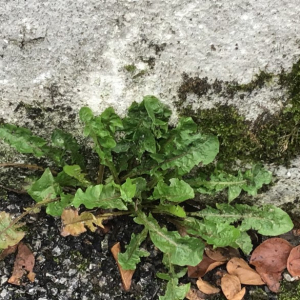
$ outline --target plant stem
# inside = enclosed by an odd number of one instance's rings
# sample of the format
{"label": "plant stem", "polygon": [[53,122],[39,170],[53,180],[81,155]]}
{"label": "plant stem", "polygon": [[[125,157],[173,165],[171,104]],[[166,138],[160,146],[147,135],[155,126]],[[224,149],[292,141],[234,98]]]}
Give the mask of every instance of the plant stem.
{"label": "plant stem", "polygon": [[9,225],[9,226],[5,228],[1,231],[0,232],[0,236],[6,231],[15,225],[23,218],[27,215],[29,214],[36,209],[43,206],[48,204],[49,203],[53,202],[58,201],[59,198],[50,199],[46,198],[46,199],[40,202],[29,208],[24,212],[20,215],[14,219],[13,220]]}
{"label": "plant stem", "polygon": [[97,181],[97,184],[101,184],[103,181],[104,172],[105,166],[101,164],[99,166]]}
{"label": "plant stem", "polygon": [[[15,167],[27,169],[31,169],[36,170],[45,171],[45,168],[41,167],[42,166],[28,164],[12,163],[2,163],[1,165],[0,163],[0,167]],[[51,173],[54,175],[58,174],[57,173],[56,171],[50,169]]]}
{"label": "plant stem", "polygon": [[117,184],[120,184],[121,181],[120,180],[118,177],[118,174],[116,169],[113,163],[107,160],[106,159],[106,164],[109,168],[113,176],[113,177]]}

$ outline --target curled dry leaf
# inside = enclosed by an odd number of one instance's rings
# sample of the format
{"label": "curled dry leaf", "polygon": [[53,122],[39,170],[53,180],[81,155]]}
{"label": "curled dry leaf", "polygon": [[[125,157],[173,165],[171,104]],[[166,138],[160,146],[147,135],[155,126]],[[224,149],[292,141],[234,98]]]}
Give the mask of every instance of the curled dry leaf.
{"label": "curled dry leaf", "polygon": [[210,258],[216,261],[225,262],[229,260],[234,257],[240,257],[240,254],[238,250],[231,247],[218,248],[214,249],[213,248],[212,246],[207,246],[205,249],[205,254]]}
{"label": "curled dry leaf", "polygon": [[229,274],[237,276],[242,284],[253,285],[263,285],[265,284],[258,273],[250,267],[246,261],[240,258],[235,257],[229,260],[226,267]]}
{"label": "curled dry leaf", "polygon": [[135,271],[136,270],[123,270],[119,263],[118,262],[118,255],[121,251],[120,247],[120,243],[116,243],[111,249],[111,251],[116,262],[118,266],[122,281],[124,290],[127,291],[130,289],[132,277]]}
{"label": "curled dry leaf", "polygon": [[85,227],[83,222],[81,222],[79,217],[78,210],[76,210],[69,208],[71,209],[65,209],[62,213],[61,218],[63,223],[63,227],[61,231],[61,235],[64,236],[73,235],[71,236],[76,236],[86,231]]}
{"label": "curled dry leaf", "polygon": [[294,277],[300,277],[300,244],[292,249],[288,258],[287,265],[288,272]]}
{"label": "curled dry leaf", "polygon": [[5,258],[9,255],[15,253],[18,247],[18,244],[17,244],[13,246],[10,246],[2,251],[0,255],[0,260],[3,260]]}
{"label": "curled dry leaf", "polygon": [[35,277],[35,273],[33,272],[33,268],[35,263],[35,259],[33,254],[32,252],[24,243],[20,242],[18,246],[18,250],[17,255],[15,259],[13,271],[12,275],[7,282],[16,285],[21,285],[21,280],[24,275],[27,274],[28,279],[32,282],[33,282]]}
{"label": "curled dry leaf", "polygon": [[205,298],[203,296],[202,292],[198,290],[191,288],[185,297],[186,298],[189,300],[204,300]]}
{"label": "curled dry leaf", "polygon": [[203,258],[201,262],[198,265],[194,266],[188,266],[188,277],[192,278],[196,278],[203,277],[206,273],[220,265],[224,264],[224,262],[218,262],[208,257],[207,255],[203,254]]}
{"label": "curled dry leaf", "polygon": [[226,274],[222,277],[221,282],[221,288],[226,298],[229,300],[233,299],[241,290],[241,284],[239,279],[237,276],[228,274]]}
{"label": "curled dry leaf", "polygon": [[228,300],[242,300],[246,292],[246,288],[244,287],[243,287],[240,292],[239,292],[232,298]]}
{"label": "curled dry leaf", "polygon": [[205,294],[211,295],[209,294],[215,294],[220,292],[220,289],[218,288],[213,286],[207,282],[202,280],[203,279],[199,278],[196,283],[199,290]]}
{"label": "curled dry leaf", "polygon": [[293,247],[290,243],[285,240],[281,238],[270,238],[258,246],[253,252],[250,259],[250,264],[254,265],[257,271],[261,277],[264,282],[268,285],[269,289],[275,293],[279,291],[280,285],[281,274],[283,270],[287,267],[287,260],[290,253]]}
{"label": "curled dry leaf", "polygon": [[76,236],[86,231],[86,230],[85,226],[89,228],[92,232],[96,232],[97,226],[104,228],[102,222],[107,219],[111,218],[112,214],[109,213],[95,216],[95,215],[89,212],[84,212],[80,215],[78,214],[78,210],[75,210],[70,208],[64,210],[61,216],[63,224],[63,227],[61,233],[62,236],[66,236],[71,235]]}

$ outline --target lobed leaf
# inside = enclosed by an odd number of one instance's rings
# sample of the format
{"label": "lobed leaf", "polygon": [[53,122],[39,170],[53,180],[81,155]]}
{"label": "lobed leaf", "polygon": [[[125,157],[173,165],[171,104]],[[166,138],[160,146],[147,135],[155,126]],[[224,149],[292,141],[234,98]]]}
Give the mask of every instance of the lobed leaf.
{"label": "lobed leaf", "polygon": [[208,220],[197,220],[199,219],[189,217],[180,223],[186,229],[187,233],[200,237],[207,241],[207,243],[216,247],[224,247],[229,246],[237,248],[237,244],[236,241],[240,238],[241,234],[240,230],[233,226],[225,222],[216,222]]}
{"label": "lobed leaf", "polygon": [[44,149],[47,149],[47,141],[39,137],[33,135],[29,129],[24,128],[9,124],[0,124],[0,138],[1,138],[21,153],[29,153],[33,154],[37,157],[42,157],[40,156],[46,155]]}
{"label": "lobed leaf", "polygon": [[30,196],[37,202],[43,201],[43,200],[47,198],[49,199],[53,199],[57,197],[61,192],[61,189],[59,185],[55,180],[49,168],[47,168],[44,172],[42,176],[29,187],[27,191]]}
{"label": "lobed leaf", "polygon": [[127,178],[125,183],[120,186],[121,198],[126,202],[132,202],[132,198],[135,196],[136,192],[136,187],[137,187],[130,178]]}
{"label": "lobed leaf", "polygon": [[77,208],[83,204],[86,208],[91,209],[96,208],[113,209],[115,208],[121,210],[127,210],[126,206],[121,199],[121,195],[118,189],[118,186],[113,183],[110,183],[106,185],[101,184],[97,185],[88,187],[84,193],[81,188],[78,189],[72,202],[72,204]]}
{"label": "lobed leaf", "polygon": [[126,246],[126,251],[123,253],[119,253],[118,257],[118,261],[122,268],[122,269],[127,270],[134,270],[136,269],[136,265],[140,262],[140,258],[149,256],[150,253],[147,251],[139,248],[142,242],[144,241],[148,234],[148,230],[144,229],[142,232],[136,235],[134,233],[132,234],[130,243]]}
{"label": "lobed leaf", "polygon": [[83,174],[80,166],[78,165],[66,165],[63,167],[63,171],[68,175],[71,177],[73,177],[82,184],[82,186],[88,187],[87,186],[91,185],[91,182],[85,178],[85,174]]}
{"label": "lobed leaf", "polygon": [[219,143],[217,137],[210,135],[202,135],[198,134],[197,137],[193,143],[189,145],[185,145],[185,147],[179,148],[174,145],[174,146],[170,148],[170,151],[163,154],[151,155],[152,158],[156,160],[159,164],[159,168],[165,170],[175,168],[180,176],[189,173],[193,167],[201,163],[205,165],[211,163],[215,158],[219,150]]}
{"label": "lobed leaf", "polygon": [[80,152],[81,147],[79,145],[72,135],[59,129],[55,129],[52,135],[51,140],[53,145],[59,148],[61,148],[65,150],[70,152],[71,156],[72,162],[79,165],[83,169],[85,164],[84,159]]}
{"label": "lobed leaf", "polygon": [[282,234],[287,232],[293,228],[293,224],[288,214],[279,208],[273,205],[265,205],[261,207],[238,204],[233,206],[229,204],[216,204],[216,209],[209,207],[199,212],[191,213],[190,215],[203,218],[208,221],[217,223],[230,224],[239,221],[242,223],[236,228],[241,231],[246,231],[250,229],[256,229],[260,234],[273,236]]}
{"label": "lobed leaf", "polygon": [[171,278],[168,282],[165,295],[163,296],[159,296],[159,300],[183,300],[190,289],[190,283],[178,286],[178,278]]}
{"label": "lobed leaf", "polygon": [[189,265],[194,266],[198,264],[201,260],[203,255],[204,245],[200,239],[188,236],[181,237],[177,231],[169,231],[165,228],[161,228],[158,223],[150,213],[148,217],[143,213],[138,211],[138,216],[134,220],[136,223],[144,225],[149,231],[151,239],[155,246],[160,249],[163,253],[167,253],[170,255],[170,259],[171,263],[182,266]]}
{"label": "lobed leaf", "polygon": [[177,178],[173,178],[168,181],[170,181],[170,185],[169,186],[160,180],[157,185],[154,189],[152,199],[157,199],[166,200],[179,203],[188,199],[190,199],[194,198],[194,191],[189,184],[184,181]]}
{"label": "lobed leaf", "polygon": [[82,233],[86,231],[86,227],[87,227],[93,232],[95,232],[98,226],[103,228],[104,227],[102,223],[105,220],[109,219],[111,216],[110,214],[100,215],[96,216],[93,214],[89,212],[84,212],[80,215],[78,214],[78,210],[74,210],[70,208],[71,209],[65,209],[62,214],[61,217],[63,223],[63,227],[61,231],[61,235],[64,236],[72,235],[73,236],[77,236]]}
{"label": "lobed leaf", "polygon": [[52,216],[61,216],[62,213],[65,208],[71,205],[72,200],[73,202],[74,196],[72,196],[74,195],[61,193],[60,195],[60,199],[57,201],[47,204],[46,213]]}

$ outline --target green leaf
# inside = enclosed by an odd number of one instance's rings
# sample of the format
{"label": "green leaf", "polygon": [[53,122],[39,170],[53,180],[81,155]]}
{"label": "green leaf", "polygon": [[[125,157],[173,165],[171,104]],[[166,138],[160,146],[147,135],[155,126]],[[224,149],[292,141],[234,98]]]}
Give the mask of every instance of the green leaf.
{"label": "green leaf", "polygon": [[82,168],[84,168],[84,164],[85,164],[83,156],[79,152],[81,148],[72,135],[61,130],[57,129],[55,129],[52,135],[51,139],[54,146],[65,149],[65,150],[70,152],[72,160],[73,163],[77,164]]}
{"label": "green leaf", "polygon": [[252,242],[250,236],[245,232],[241,232],[241,234],[239,238],[236,241],[237,246],[246,254],[249,255],[253,248]]}
{"label": "green leaf", "polygon": [[185,218],[186,216],[186,214],[184,210],[181,206],[177,205],[165,204],[161,204],[157,206],[156,207],[157,212],[162,213],[170,214],[181,218]]}
{"label": "green leaf", "polygon": [[136,190],[135,197],[140,198],[142,197],[142,192],[145,191],[147,184],[145,179],[141,177],[136,177],[132,179],[131,178],[132,183],[136,186]]}
{"label": "green leaf", "polygon": [[186,218],[181,224],[185,227],[188,233],[202,238],[207,241],[207,243],[216,247],[224,247],[229,246],[237,248],[236,241],[240,238],[241,234],[240,230],[231,225],[227,223],[220,222],[215,222],[207,220],[201,221],[194,218]]}
{"label": "green leaf", "polygon": [[159,300],[183,300],[190,289],[190,283],[178,286],[178,278],[171,278],[168,282],[166,292],[164,296],[159,296]]}
{"label": "green leaf", "polygon": [[188,236],[181,237],[177,231],[169,231],[165,228],[161,228],[150,213],[148,217],[143,213],[138,211],[138,216],[134,220],[136,223],[144,225],[149,231],[151,240],[155,245],[158,248],[164,253],[168,253],[170,255],[170,259],[171,263],[182,266],[189,265],[194,266],[198,264],[202,259],[204,247],[203,241],[202,243],[200,239]]}
{"label": "green leaf", "polygon": [[91,209],[98,207],[98,208],[109,209],[113,209],[115,208],[121,210],[127,210],[127,206],[123,203],[118,187],[114,183],[110,183],[106,185],[101,184],[97,185],[88,187],[84,193],[80,187],[76,193],[74,199],[71,204],[77,208],[83,204],[86,208]]}
{"label": "green leaf", "polygon": [[22,240],[26,233],[18,229],[20,227],[20,223],[12,226],[13,220],[12,216],[6,212],[2,211],[1,213],[0,211],[0,249],[5,249],[9,247],[9,246],[13,246],[19,243],[20,240]]}
{"label": "green leaf", "polygon": [[142,232],[136,235],[132,234],[130,243],[126,247],[126,251],[123,253],[119,253],[118,257],[118,261],[122,268],[122,269],[127,270],[134,270],[136,269],[136,265],[140,262],[140,257],[145,257],[149,256],[150,253],[147,251],[139,248],[142,242],[144,241],[148,234],[148,230],[144,229]]}
{"label": "green leaf", "polygon": [[61,193],[60,196],[60,200],[56,201],[57,202],[52,202],[48,204],[46,209],[46,213],[52,216],[61,216],[62,213],[65,208],[71,205],[72,200],[73,202],[74,196],[72,196],[74,195]]}
{"label": "green leaf", "polygon": [[272,179],[272,173],[266,170],[260,165],[254,165],[252,169],[251,170],[247,170],[244,175],[244,178],[248,180],[248,184],[243,185],[243,190],[247,191],[249,194],[254,196],[257,195],[257,190],[261,188],[263,184],[267,184],[271,183]]}
{"label": "green leaf", "polygon": [[131,182],[133,181],[129,178],[127,178],[125,183],[120,187],[121,197],[125,202],[132,202],[132,198],[135,196],[136,192],[136,185]]}
{"label": "green leaf", "polygon": [[154,189],[153,196],[150,198],[155,199],[167,200],[169,201],[178,203],[186,200],[194,198],[194,191],[189,184],[184,181],[177,178],[173,178],[168,181],[170,181],[170,185],[169,186],[163,182],[162,181],[158,182],[157,186]]}
{"label": "green leaf", "polygon": [[92,111],[89,107],[82,107],[79,112],[79,114],[81,121],[87,123],[91,120],[93,119],[94,115]]}
{"label": "green leaf", "polygon": [[45,200],[46,198],[50,199],[54,199],[55,198],[61,193],[61,189],[59,185],[55,180],[49,168],[47,168],[44,172],[40,179],[36,181],[29,187],[27,191],[30,196],[36,201],[39,202]]}
{"label": "green leaf", "polygon": [[82,187],[86,186],[73,177],[70,176],[63,171],[62,171],[60,172],[59,172],[55,178],[54,178],[56,182],[57,183],[61,186],[71,186],[75,187],[82,186]]}
{"label": "green leaf", "polygon": [[202,135],[198,134],[196,140],[190,145],[180,148],[173,146],[171,151],[164,154],[151,155],[152,158],[156,160],[160,163],[159,168],[165,170],[175,168],[178,172],[179,175],[183,175],[189,173],[192,168],[200,163],[200,162],[205,165],[211,163],[215,158],[219,150],[219,143],[217,137],[209,135]]}
{"label": "green leaf", "polygon": [[247,180],[243,178],[242,174],[240,171],[237,176],[234,176],[225,172],[219,170],[215,170],[209,177],[205,174],[201,174],[197,177],[192,179],[188,179],[186,180],[198,193],[207,194],[214,194],[228,187],[228,201],[230,202],[236,198],[240,193],[242,189],[242,186],[246,184]]}
{"label": "green leaf", "polygon": [[245,231],[251,229],[251,228],[257,230],[260,234],[274,236],[282,234],[287,232],[293,228],[293,224],[288,214],[279,208],[275,206],[271,205],[265,205],[261,207],[255,206],[251,206],[239,204],[232,206],[228,204],[216,204],[217,210],[209,207],[199,212],[192,213],[189,215],[200,217],[215,223],[226,223],[228,224],[239,221],[241,222],[241,225],[237,228],[241,231]]}
{"label": "green leaf", "polygon": [[21,153],[31,153],[38,157],[45,155],[44,149],[48,150],[47,149],[47,141],[39,137],[33,135],[30,130],[24,128],[9,124],[0,124],[0,138],[1,138]]}
{"label": "green leaf", "polygon": [[[238,227],[240,231],[245,231],[251,229],[257,230],[260,234],[268,236],[274,236],[278,235],[283,234],[289,231],[293,228],[293,223],[291,219],[288,214],[281,209],[273,205],[265,205],[262,207],[251,206],[239,204],[234,205],[238,211],[245,216],[248,215],[248,217],[244,217],[242,224]],[[221,205],[218,209],[223,209]]]}
{"label": "green leaf", "polygon": [[88,186],[92,183],[85,178],[85,174],[83,174],[80,166],[78,165],[66,165],[63,167],[63,171],[68,175],[75,178],[76,179],[84,186]]}

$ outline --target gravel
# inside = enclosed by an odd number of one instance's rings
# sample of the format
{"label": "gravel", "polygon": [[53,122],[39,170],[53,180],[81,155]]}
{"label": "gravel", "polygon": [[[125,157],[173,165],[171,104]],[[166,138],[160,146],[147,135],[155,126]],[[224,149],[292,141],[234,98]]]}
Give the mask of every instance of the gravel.
{"label": "gravel", "polygon": [[[105,234],[100,230],[94,233],[89,231],[77,237],[62,237],[60,233],[61,223],[60,219],[49,216],[42,211],[38,214],[29,216],[25,220],[27,233],[23,241],[31,248],[36,260],[34,270],[36,277],[33,283],[25,280],[20,287],[7,283],[12,272],[15,255],[10,255],[0,262],[0,299],[5,300],[66,300],[73,299],[88,300],[135,299],[146,300],[155,299],[164,294],[165,282],[155,277],[156,272],[164,271],[161,262],[161,253],[148,242],[144,245],[150,253],[149,257],[143,258],[134,275],[130,292],[125,292],[122,287],[119,271],[110,251],[115,242],[119,242],[123,245],[129,242],[132,232],[138,233],[142,228],[136,224],[128,217],[119,217],[109,221],[110,231]],[[33,200],[29,197],[23,195],[9,194],[8,199],[0,198],[0,211],[4,211],[14,214],[20,214],[24,208],[33,204]]]}

